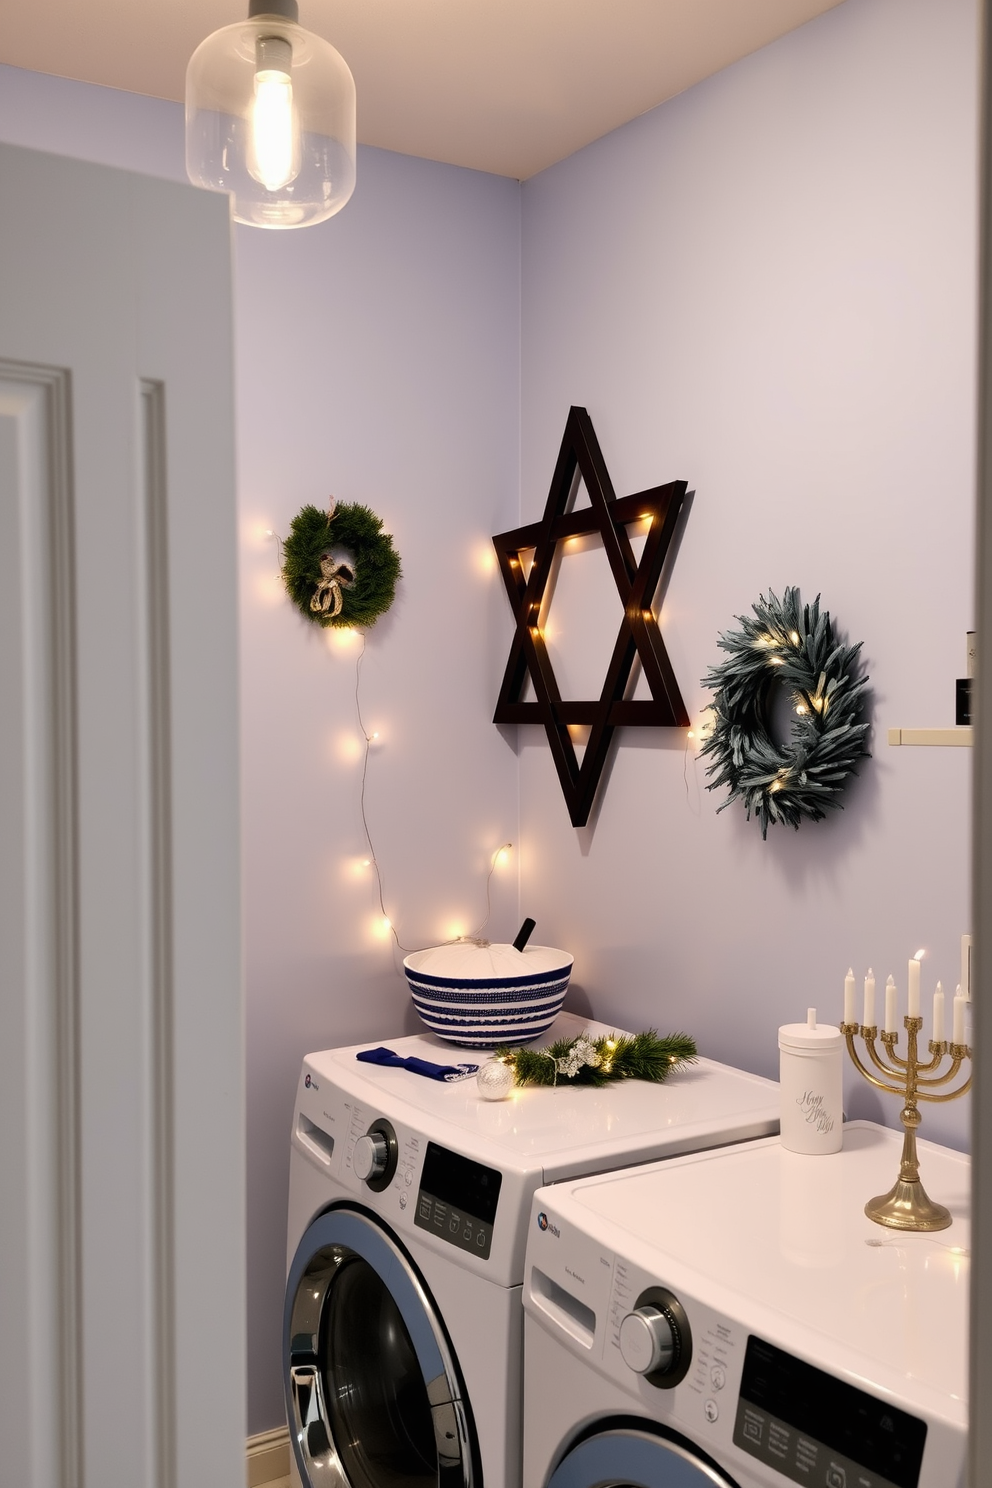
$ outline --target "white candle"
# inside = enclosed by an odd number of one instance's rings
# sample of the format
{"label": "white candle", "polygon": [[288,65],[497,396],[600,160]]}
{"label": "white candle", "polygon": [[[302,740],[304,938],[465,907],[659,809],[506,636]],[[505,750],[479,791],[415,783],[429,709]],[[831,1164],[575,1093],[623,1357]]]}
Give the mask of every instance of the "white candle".
{"label": "white candle", "polygon": [[848,1024],[854,1023],[856,1019],[855,1004],[855,980],[853,972],[853,968],[849,968],[844,981],[844,1022]]}
{"label": "white candle", "polygon": [[884,1031],[891,1033],[896,1032],[897,1003],[897,989],[893,977],[889,974],[885,989],[885,1019],[883,1027]]}
{"label": "white candle", "polygon": [[908,964],[908,1016],[913,1017],[919,1017],[920,1003],[920,961],[918,957],[910,960]]}
{"label": "white candle", "polygon": [[953,1002],[953,1025],[952,1040],[954,1044],[961,1045],[965,1044],[965,1012],[967,1005],[967,1001],[959,984]]}
{"label": "white candle", "polygon": [[945,1034],[944,1029],[944,995],[941,984],[938,982],[933,999],[933,1028],[932,1039],[934,1043],[939,1043],[944,1041]]}
{"label": "white candle", "polygon": [[971,1001],[971,965],[972,939],[971,935],[962,935],[961,940],[961,965],[960,986],[966,1001]]}
{"label": "white candle", "polygon": [[864,981],[864,1012],[863,1022],[866,1027],[875,1026],[875,981],[872,969],[869,969]]}

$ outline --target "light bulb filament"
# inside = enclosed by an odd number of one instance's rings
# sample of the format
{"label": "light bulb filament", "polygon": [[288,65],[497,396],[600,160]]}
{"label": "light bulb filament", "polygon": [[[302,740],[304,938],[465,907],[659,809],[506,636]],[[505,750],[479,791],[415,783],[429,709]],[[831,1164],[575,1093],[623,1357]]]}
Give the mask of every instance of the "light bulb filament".
{"label": "light bulb filament", "polygon": [[251,147],[248,159],[249,172],[269,191],[279,191],[294,180],[300,169],[300,143],[291,82],[292,45],[285,37],[259,37],[256,46],[255,96],[251,112]]}

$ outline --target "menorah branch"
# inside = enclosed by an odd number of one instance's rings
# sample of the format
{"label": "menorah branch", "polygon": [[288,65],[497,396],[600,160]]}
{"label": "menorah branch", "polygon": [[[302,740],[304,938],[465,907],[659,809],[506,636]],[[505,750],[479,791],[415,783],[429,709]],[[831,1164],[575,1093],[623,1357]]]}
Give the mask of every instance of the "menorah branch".
{"label": "menorah branch", "polygon": [[[889,1093],[898,1094],[902,1087],[879,1078],[868,1069],[861,1059],[853,1042],[859,1031],[865,1039],[869,1052],[873,1053],[873,1041],[877,1032],[875,1027],[861,1027],[857,1024],[841,1023],[840,1030],[845,1037],[849,1054],[857,1069],[869,1083]],[[876,1056],[875,1063],[880,1070],[885,1069]]]}
{"label": "menorah branch", "polygon": [[[965,1060],[971,1058],[971,1049],[965,1044],[929,1041],[930,1062],[921,1065],[918,1055],[918,1040],[923,1018],[906,1016],[903,1021],[907,1034],[907,1052],[905,1060],[893,1052],[897,1036],[892,1030],[883,1030],[881,1037],[889,1065],[879,1055],[876,1048],[877,1027],[848,1022],[839,1025],[855,1067],[873,1086],[905,1098],[901,1116],[904,1134],[899,1176],[888,1193],[872,1198],[865,1206],[865,1213],[876,1223],[903,1230],[934,1231],[946,1228],[953,1222],[949,1209],[930,1200],[920,1180],[916,1133],[922,1119],[916,1103],[920,1100],[942,1102],[957,1098],[970,1088],[971,1074],[955,1089],[936,1092],[935,1087],[951,1084],[957,1077]],[[860,1034],[871,1062],[884,1078],[874,1075],[862,1059],[854,1042]],[[949,1053],[951,1062],[944,1074],[930,1074],[939,1069]]]}

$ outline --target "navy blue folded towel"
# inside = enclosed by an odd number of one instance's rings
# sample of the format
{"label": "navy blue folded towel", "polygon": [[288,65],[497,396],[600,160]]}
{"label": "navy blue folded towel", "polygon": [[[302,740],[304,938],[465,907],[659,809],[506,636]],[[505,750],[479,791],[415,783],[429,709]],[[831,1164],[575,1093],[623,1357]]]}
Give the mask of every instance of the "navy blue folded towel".
{"label": "navy blue folded towel", "polygon": [[358,1052],[356,1058],[360,1061],[386,1066],[403,1068],[431,1079],[449,1082],[461,1081],[476,1073],[480,1067],[476,1064],[468,1063],[453,1065],[438,1065],[414,1057],[404,1058],[387,1048],[381,1046],[373,1049]]}

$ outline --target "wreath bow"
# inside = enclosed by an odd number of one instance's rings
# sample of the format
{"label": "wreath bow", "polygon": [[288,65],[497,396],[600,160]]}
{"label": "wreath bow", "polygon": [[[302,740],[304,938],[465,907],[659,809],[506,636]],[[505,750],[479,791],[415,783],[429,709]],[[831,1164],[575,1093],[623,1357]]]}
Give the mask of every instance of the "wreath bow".
{"label": "wreath bow", "polygon": [[334,618],[342,611],[344,601],[342,586],[350,586],[354,581],[354,571],[345,563],[337,563],[329,553],[323,553],[320,558],[321,579],[310,602],[311,611]]}

